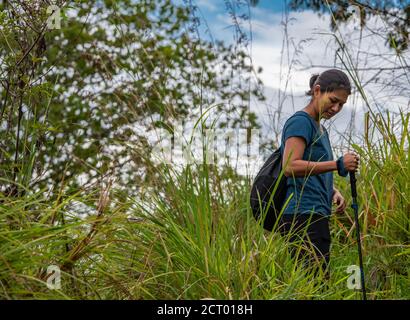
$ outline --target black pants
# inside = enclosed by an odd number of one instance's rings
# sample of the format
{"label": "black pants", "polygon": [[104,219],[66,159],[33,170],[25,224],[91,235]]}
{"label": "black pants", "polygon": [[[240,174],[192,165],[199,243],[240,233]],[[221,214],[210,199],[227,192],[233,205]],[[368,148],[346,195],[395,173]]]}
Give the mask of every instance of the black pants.
{"label": "black pants", "polygon": [[291,246],[291,254],[305,265],[310,266],[317,270],[315,272],[316,275],[319,267],[324,271],[325,278],[329,278],[330,239],[329,222],[329,217],[318,214],[297,214],[295,215],[283,215],[279,224],[279,230],[283,237],[284,236],[289,235],[289,240],[292,244],[297,241],[302,241],[303,248],[299,251],[298,250],[300,246]]}

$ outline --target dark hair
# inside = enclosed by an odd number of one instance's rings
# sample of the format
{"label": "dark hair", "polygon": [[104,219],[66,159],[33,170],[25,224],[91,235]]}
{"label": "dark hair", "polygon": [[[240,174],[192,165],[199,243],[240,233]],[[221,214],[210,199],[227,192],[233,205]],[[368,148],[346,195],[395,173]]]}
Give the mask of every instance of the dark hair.
{"label": "dark hair", "polygon": [[313,96],[314,86],[319,83],[320,87],[320,92],[332,92],[338,89],[342,89],[346,90],[351,95],[351,87],[349,79],[347,75],[342,71],[335,69],[329,69],[320,74],[316,74],[312,75],[309,82],[310,90],[306,92],[306,95]]}

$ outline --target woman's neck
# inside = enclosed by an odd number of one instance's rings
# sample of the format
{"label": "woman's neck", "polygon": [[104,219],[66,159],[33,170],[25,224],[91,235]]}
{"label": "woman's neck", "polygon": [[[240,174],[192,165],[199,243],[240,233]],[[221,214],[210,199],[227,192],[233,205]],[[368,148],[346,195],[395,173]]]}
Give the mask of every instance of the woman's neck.
{"label": "woman's neck", "polygon": [[323,133],[323,131],[322,127],[320,123],[319,116],[319,114],[315,112],[315,110],[312,105],[308,104],[310,105],[307,106],[303,109],[301,110],[303,111],[309,114],[309,115],[316,123],[321,133]]}
{"label": "woman's neck", "polygon": [[309,104],[303,109],[301,110],[309,114],[318,125],[320,127],[319,113],[316,112],[314,107],[312,106],[314,105]]}

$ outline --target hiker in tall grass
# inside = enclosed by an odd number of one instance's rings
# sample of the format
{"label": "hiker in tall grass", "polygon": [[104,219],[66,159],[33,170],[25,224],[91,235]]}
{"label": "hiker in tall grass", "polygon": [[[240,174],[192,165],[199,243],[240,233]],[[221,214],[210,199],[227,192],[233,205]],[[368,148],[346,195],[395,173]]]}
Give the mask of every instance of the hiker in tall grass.
{"label": "hiker in tall grass", "polygon": [[282,164],[285,169],[284,173],[287,178],[287,192],[286,199],[294,193],[288,205],[284,210],[279,226],[279,230],[283,236],[288,235],[292,244],[300,244],[292,246],[292,255],[305,265],[314,267],[316,273],[322,268],[325,278],[329,278],[329,258],[330,242],[329,219],[332,209],[332,202],[337,204],[336,213],[342,213],[346,207],[345,199],[339,191],[333,186],[333,171],[337,171],[339,175],[346,176],[349,171],[356,171],[359,164],[359,156],[351,151],[334,160],[327,131],[320,123],[321,119],[330,119],[341,111],[351,92],[350,81],[345,73],[336,69],[329,69],[320,74],[313,75],[310,80],[310,89],[306,94],[312,97],[308,105],[291,116],[286,122],[283,129],[281,149],[282,155]]}

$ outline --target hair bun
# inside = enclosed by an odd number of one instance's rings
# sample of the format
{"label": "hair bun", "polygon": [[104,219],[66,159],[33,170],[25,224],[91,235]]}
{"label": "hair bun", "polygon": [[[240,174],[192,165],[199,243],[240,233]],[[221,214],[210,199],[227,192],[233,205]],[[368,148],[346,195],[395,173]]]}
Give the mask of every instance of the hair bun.
{"label": "hair bun", "polygon": [[309,85],[312,90],[314,85],[314,84],[317,79],[319,76],[319,74],[314,74],[310,79]]}
{"label": "hair bun", "polygon": [[318,78],[319,76],[319,74],[316,74],[312,75],[309,82],[310,90],[304,93],[308,96],[313,96],[313,92],[314,90],[313,88],[314,84]]}

